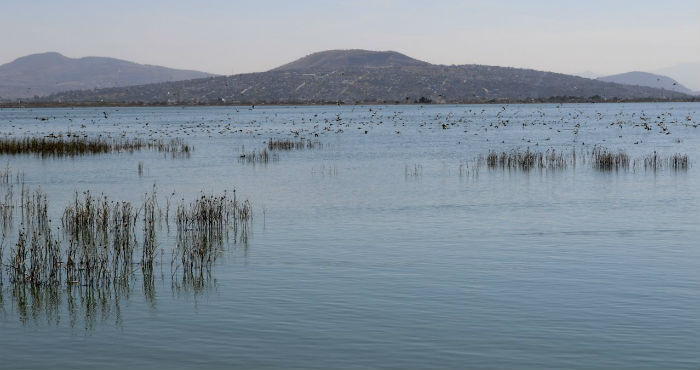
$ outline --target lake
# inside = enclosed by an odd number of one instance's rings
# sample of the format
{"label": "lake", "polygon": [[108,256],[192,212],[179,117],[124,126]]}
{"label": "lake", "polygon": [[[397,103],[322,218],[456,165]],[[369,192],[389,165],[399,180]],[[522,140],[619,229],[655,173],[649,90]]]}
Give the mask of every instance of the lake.
{"label": "lake", "polygon": [[[148,149],[66,157],[0,154],[0,167],[13,173],[0,194],[4,197],[12,183],[14,215],[4,233],[0,298],[0,369],[72,368],[168,368],[353,369],[357,368],[418,369],[472,368],[697,369],[700,359],[700,106],[696,103],[609,104],[183,107],[0,109],[0,133],[6,138],[58,136],[112,140],[180,138],[194,149],[184,156]],[[128,281],[103,287],[63,282],[49,287],[11,281],[10,259],[21,229],[19,199],[21,185],[46,192],[50,222],[64,251],[67,244],[60,231],[62,213],[82,191],[139,206],[154,189],[160,210],[225,192],[250,201],[253,213],[245,240],[234,236],[221,247],[214,262],[197,281],[187,280],[172,255],[177,241],[172,211],[156,225],[154,273],[147,282],[136,263]],[[596,150],[624,154],[630,163],[612,168],[596,166]],[[256,160],[272,139],[302,142],[303,149],[269,150],[270,160]],[[545,165],[525,166],[516,157],[522,153],[543,153]],[[673,155],[687,155],[688,168],[670,165]],[[665,160],[649,168],[644,161],[654,154]]]}

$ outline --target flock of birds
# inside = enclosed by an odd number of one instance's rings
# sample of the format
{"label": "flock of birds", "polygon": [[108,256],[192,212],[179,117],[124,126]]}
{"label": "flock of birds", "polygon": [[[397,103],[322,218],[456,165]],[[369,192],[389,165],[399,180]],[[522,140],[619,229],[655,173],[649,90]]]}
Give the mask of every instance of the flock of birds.
{"label": "flock of birds", "polygon": [[[518,147],[550,144],[552,137],[575,144],[585,145],[586,132],[603,132],[602,137],[622,139],[624,134],[630,137],[628,144],[641,144],[651,134],[671,135],[675,129],[697,129],[700,125],[699,111],[692,109],[679,109],[673,106],[663,108],[631,105],[624,109],[613,111],[606,105],[559,105],[462,106],[349,106],[337,108],[333,106],[311,107],[219,107],[210,109],[190,108],[115,108],[107,110],[97,109],[56,109],[51,116],[33,116],[46,111],[41,110],[4,113],[0,109],[0,136],[83,137],[95,136],[111,138],[128,137],[153,138],[208,138],[236,136],[263,141],[268,138],[317,138],[354,132],[361,135],[398,135],[409,134],[424,135],[440,131],[459,145],[468,145],[478,138],[500,149],[505,146]],[[676,134],[671,142],[679,142],[684,138]],[[513,134],[516,129],[521,138],[516,141]]]}

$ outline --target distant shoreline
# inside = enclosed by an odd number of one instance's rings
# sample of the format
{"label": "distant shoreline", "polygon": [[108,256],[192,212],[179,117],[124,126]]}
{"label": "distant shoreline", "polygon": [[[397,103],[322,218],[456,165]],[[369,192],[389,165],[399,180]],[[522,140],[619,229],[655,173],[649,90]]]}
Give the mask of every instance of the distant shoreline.
{"label": "distant shoreline", "polygon": [[321,102],[276,102],[272,103],[262,102],[236,102],[232,103],[216,102],[204,102],[200,103],[190,102],[168,103],[164,102],[158,103],[130,102],[67,102],[63,103],[55,102],[0,102],[0,108],[68,108],[91,107],[193,107],[218,106],[223,107],[227,106],[238,107],[261,106],[318,106],[341,105],[353,106],[370,105],[384,105],[388,106],[395,105],[469,105],[504,104],[562,104],[567,103],[576,104],[635,103],[661,103],[684,102],[700,102],[700,97],[693,97],[685,99],[597,99],[570,97],[555,97],[546,99],[497,99],[478,101],[451,101],[423,103],[407,102],[367,101],[350,103],[329,101]]}

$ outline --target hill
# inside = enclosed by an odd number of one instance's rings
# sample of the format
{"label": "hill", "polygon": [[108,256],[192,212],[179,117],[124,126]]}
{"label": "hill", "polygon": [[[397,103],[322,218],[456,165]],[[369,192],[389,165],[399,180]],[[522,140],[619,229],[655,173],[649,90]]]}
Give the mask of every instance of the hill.
{"label": "hill", "polygon": [[285,71],[306,70],[323,71],[334,70],[340,68],[378,68],[399,67],[422,66],[429,66],[430,64],[426,62],[411,58],[403,54],[393,51],[372,51],[355,49],[353,50],[332,50],[314,53],[274,69],[271,71]]}
{"label": "hill", "polygon": [[195,71],[172,69],[165,67],[139,64],[119,59],[100,57],[69,58],[55,52],[49,52],[21,57],[9,63],[0,66],[0,97],[7,99],[47,95],[62,91],[126,86],[170,81],[185,80],[212,76],[207,73]]}
{"label": "hill", "polygon": [[180,104],[283,104],[302,103],[309,104],[341,101],[345,103],[444,102],[460,103],[473,102],[546,100],[555,97],[602,100],[611,99],[641,100],[690,99],[688,95],[668,90],[612,83],[555,73],[524,69],[476,65],[447,66],[428,64],[395,52],[374,52],[361,50],[318,52],[270,71],[174,82],[170,82],[127,87],[57,93],[39,100],[45,103],[87,103]]}
{"label": "hill", "polygon": [[669,67],[656,70],[652,72],[670,77],[683,84],[683,85],[696,92],[700,92],[700,62],[692,62],[690,63],[684,63]]}
{"label": "hill", "polygon": [[686,94],[693,94],[693,91],[687,88],[671,78],[661,75],[645,72],[634,71],[625,73],[607,76],[599,77],[597,79],[602,81],[619,83],[621,84],[652,87],[680,92]]}

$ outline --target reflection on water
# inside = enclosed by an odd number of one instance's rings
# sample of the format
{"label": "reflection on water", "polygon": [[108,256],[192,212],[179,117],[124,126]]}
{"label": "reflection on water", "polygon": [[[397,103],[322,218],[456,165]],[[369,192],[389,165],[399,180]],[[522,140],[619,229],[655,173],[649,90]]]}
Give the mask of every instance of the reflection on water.
{"label": "reflection on water", "polygon": [[[191,300],[196,304],[199,299],[216,290],[216,280],[210,270],[200,274],[179,274],[169,279],[161,272],[157,278],[154,274],[145,274],[139,283],[134,275],[129,279],[108,285],[87,285],[69,284],[64,286],[55,284],[51,285],[15,284],[4,285],[0,291],[0,312],[4,318],[14,317],[25,326],[59,326],[66,323],[73,329],[95,330],[99,325],[113,325],[120,328],[126,319],[121,313],[122,304],[128,304],[130,300],[140,298],[151,310],[157,310],[158,296],[169,292],[174,299]],[[140,283],[139,289],[134,287]],[[165,283],[169,280],[170,284]]]}

